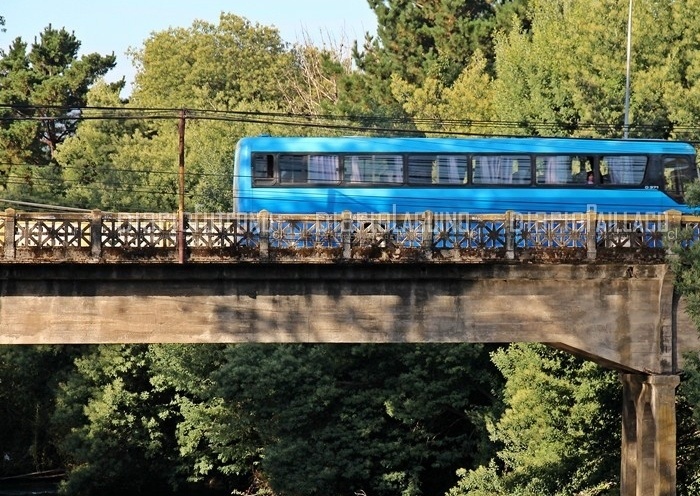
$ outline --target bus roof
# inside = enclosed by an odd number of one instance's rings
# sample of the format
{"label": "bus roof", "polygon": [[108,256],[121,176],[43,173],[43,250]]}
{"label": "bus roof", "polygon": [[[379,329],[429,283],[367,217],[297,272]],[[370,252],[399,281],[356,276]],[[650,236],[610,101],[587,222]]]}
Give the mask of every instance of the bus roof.
{"label": "bus roof", "polygon": [[287,153],[481,153],[566,154],[596,155],[607,154],[650,154],[695,155],[695,149],[690,143],[659,140],[633,139],[551,138],[517,137],[465,138],[370,137],[355,136],[349,137],[280,137],[260,136],[243,138],[239,141],[238,148],[246,147],[250,152]]}

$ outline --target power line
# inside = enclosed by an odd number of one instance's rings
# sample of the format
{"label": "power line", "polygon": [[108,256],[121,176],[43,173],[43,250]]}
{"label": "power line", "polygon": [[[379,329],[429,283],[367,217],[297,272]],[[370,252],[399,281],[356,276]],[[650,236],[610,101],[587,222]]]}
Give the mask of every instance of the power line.
{"label": "power line", "polygon": [[[515,121],[503,120],[491,120],[395,117],[368,115],[305,114],[301,113],[196,109],[185,109],[186,118],[190,120],[214,120],[272,125],[339,130],[352,130],[360,132],[382,132],[441,135],[495,135],[491,133],[462,132],[444,128],[461,127],[514,130],[536,129],[553,131],[568,126],[581,130],[598,130],[621,131],[623,124],[604,122],[581,122],[575,123],[522,120]],[[27,112],[21,115],[0,114],[0,121],[29,120],[45,121],[50,120],[67,120],[76,121],[99,120],[160,120],[175,119],[183,109],[163,107],[119,107],[97,106],[71,107],[51,106],[9,105],[0,105],[0,109]],[[700,124],[671,123],[666,131],[683,131],[700,133]],[[629,126],[631,130],[640,132],[660,129],[658,124],[637,123]],[[48,116],[44,115],[36,116],[31,113],[40,109],[48,109],[62,112],[63,115]],[[422,125],[433,129],[417,130],[414,125]],[[377,125],[359,125],[352,122],[361,122]],[[511,134],[498,134],[498,136],[508,136]]]}
{"label": "power line", "polygon": [[47,204],[30,202],[16,200],[4,199],[0,198],[0,203],[4,203],[14,205],[29,206],[35,208],[40,208],[48,210],[57,211],[65,211],[86,213],[87,212],[91,212],[91,210],[72,207],[63,206]]}

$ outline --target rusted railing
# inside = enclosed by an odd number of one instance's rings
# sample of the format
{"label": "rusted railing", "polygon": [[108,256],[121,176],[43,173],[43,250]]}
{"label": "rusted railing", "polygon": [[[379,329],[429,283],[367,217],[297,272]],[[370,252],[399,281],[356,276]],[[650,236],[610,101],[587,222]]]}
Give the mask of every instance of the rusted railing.
{"label": "rusted railing", "polygon": [[700,238],[700,217],[684,216],[676,211],[653,214],[602,214],[598,212],[550,214],[525,214],[514,212],[472,215],[467,213],[365,214],[345,212],[340,214],[278,215],[263,211],[258,213],[192,213],[184,215],[184,246],[178,242],[178,215],[154,213],[107,213],[99,211],[83,214],[24,213],[8,209],[0,219],[1,262],[136,262],[307,261],[381,261],[408,262],[420,260],[478,262],[492,260],[542,261],[602,261],[610,259],[660,260],[665,256],[667,244],[682,232],[689,233],[692,240]]}

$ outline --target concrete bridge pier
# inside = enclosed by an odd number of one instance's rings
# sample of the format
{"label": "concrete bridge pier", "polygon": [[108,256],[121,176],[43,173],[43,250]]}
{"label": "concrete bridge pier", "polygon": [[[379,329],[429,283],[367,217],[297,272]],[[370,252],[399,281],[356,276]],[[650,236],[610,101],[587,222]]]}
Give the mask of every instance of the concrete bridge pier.
{"label": "concrete bridge pier", "polygon": [[676,496],[676,435],[675,390],[680,381],[678,375],[648,375],[621,373],[620,377],[623,387],[622,433],[621,480],[621,496]]}

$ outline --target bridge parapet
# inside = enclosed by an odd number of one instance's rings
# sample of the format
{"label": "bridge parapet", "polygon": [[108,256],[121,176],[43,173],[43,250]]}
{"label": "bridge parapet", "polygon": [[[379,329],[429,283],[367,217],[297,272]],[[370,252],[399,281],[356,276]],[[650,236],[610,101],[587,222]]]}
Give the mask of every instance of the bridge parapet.
{"label": "bridge parapet", "polygon": [[412,262],[417,260],[440,262],[474,262],[508,260],[529,262],[660,261],[666,254],[665,244],[667,239],[689,231],[691,241],[700,237],[700,217],[681,215],[677,210],[654,214],[603,214],[593,210],[583,213],[524,213],[478,214],[460,213],[370,214],[354,213],[299,215],[268,213],[187,213],[181,227],[177,214],[163,213],[28,213],[7,209],[0,219],[0,238],[2,262],[167,262],[274,261],[346,262],[359,261]]}

